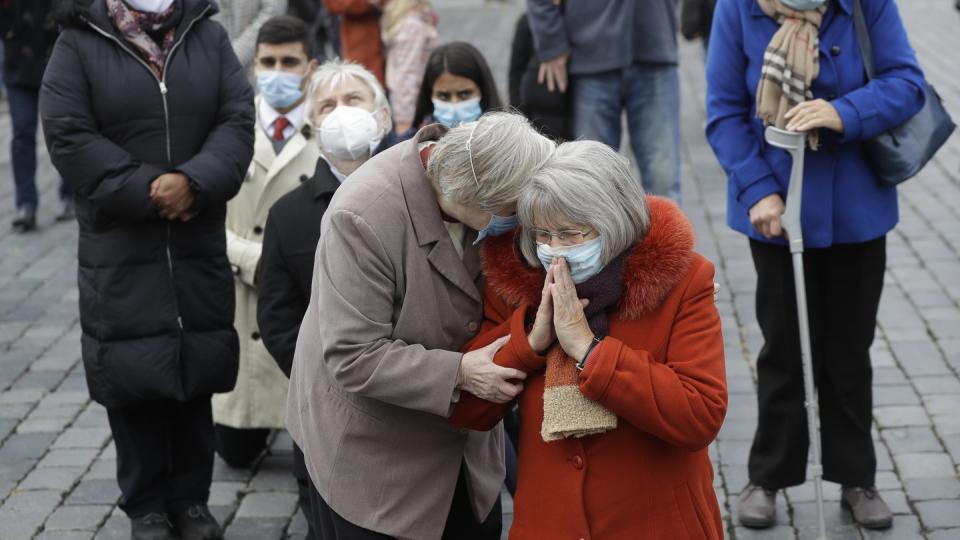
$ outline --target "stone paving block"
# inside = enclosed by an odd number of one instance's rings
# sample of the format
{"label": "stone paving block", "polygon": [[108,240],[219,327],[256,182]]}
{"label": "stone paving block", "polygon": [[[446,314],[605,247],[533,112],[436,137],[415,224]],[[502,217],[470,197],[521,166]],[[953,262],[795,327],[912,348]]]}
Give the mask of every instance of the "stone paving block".
{"label": "stone paving block", "polygon": [[287,518],[275,518],[263,517],[255,518],[238,516],[229,526],[225,532],[225,537],[234,540],[281,540],[284,536],[287,523]]}
{"label": "stone paving block", "polygon": [[953,477],[931,478],[909,478],[904,480],[904,488],[909,499],[913,501],[931,500],[938,499],[960,499],[960,479]]}
{"label": "stone paving block", "polygon": [[4,440],[8,435],[14,431],[18,423],[17,419],[0,419],[0,441]]}
{"label": "stone paving block", "polygon": [[[909,381],[901,370],[897,367],[882,367],[874,370],[873,377],[873,386],[900,385],[909,384]],[[878,389],[878,391],[882,391],[882,389]]]}
{"label": "stone paving block", "polygon": [[18,424],[17,433],[47,433],[56,434],[63,430],[70,421],[70,417],[54,417],[50,418],[37,418],[33,419],[29,418]]}
{"label": "stone paving block", "polygon": [[955,377],[925,377],[912,377],[910,382],[917,388],[921,395],[938,394],[947,394],[960,395],[960,381]]}
{"label": "stone paving block", "polygon": [[297,495],[293,493],[270,492],[264,493],[249,493],[242,500],[237,512],[237,518],[282,518],[287,519],[293,514],[297,504]]}
{"label": "stone paving block", "polygon": [[43,390],[34,388],[9,390],[0,394],[0,406],[6,405],[27,404],[35,404],[47,393]]}
{"label": "stone paving block", "polygon": [[40,404],[59,405],[85,405],[90,399],[88,392],[84,391],[60,390],[59,389],[45,396]]}
{"label": "stone paving block", "polygon": [[960,434],[955,434],[953,435],[941,435],[941,439],[948,452],[956,463],[960,463]]}
{"label": "stone paving block", "polygon": [[4,405],[0,405],[0,418],[5,419],[9,419],[19,421],[26,417],[32,408],[33,404],[6,404]]}
{"label": "stone paving block", "polygon": [[74,418],[83,406],[79,404],[47,404],[41,401],[33,410],[27,420],[50,418],[65,419],[68,421]]}
{"label": "stone paving block", "polygon": [[[246,483],[251,478],[251,471],[246,468],[234,468],[226,464],[219,456],[215,456],[213,476],[213,481],[237,481]],[[112,444],[109,448],[113,448]]]}
{"label": "stone paving block", "polygon": [[33,539],[36,540],[92,540],[94,533],[91,531],[83,531],[71,530],[67,531],[59,530],[43,531]]}
{"label": "stone paving block", "polygon": [[116,503],[120,496],[119,488],[115,479],[105,479],[87,480],[85,479],[78,484],[68,496],[64,504],[69,505],[112,505]]}
{"label": "stone paving block", "polygon": [[289,434],[286,430],[278,430],[276,433],[270,445],[270,449],[269,451],[271,455],[292,455],[293,447],[293,441]]}
{"label": "stone paving block", "polygon": [[25,491],[13,493],[0,508],[0,539],[9,540],[31,539],[60,501],[60,495],[53,491]]}
{"label": "stone paving block", "polygon": [[885,428],[911,426],[926,426],[930,425],[930,419],[922,406],[910,406],[896,405],[894,406],[883,406],[874,408],[873,413],[877,423],[881,428]]}
{"label": "stone paving block", "polygon": [[104,505],[100,506],[94,506],[86,505],[84,506],[63,506],[57,509],[47,520],[44,526],[44,530],[82,530],[93,531],[107,518],[113,507]]}
{"label": "stone paving block", "polygon": [[66,448],[64,449],[53,449],[45,455],[38,465],[38,467],[67,467],[74,466],[87,468],[97,456],[99,450],[84,448],[80,449]]}
{"label": "stone paving block", "polygon": [[98,428],[108,426],[108,422],[105,408],[97,403],[91,401],[83,411],[77,417],[72,425],[73,427]]}
{"label": "stone paving block", "polygon": [[912,515],[912,511],[909,505],[905,492],[901,490],[882,491],[880,494],[881,498],[886,502],[893,513],[898,514]]}
{"label": "stone paving block", "polygon": [[296,481],[292,474],[292,466],[293,462],[291,454],[277,456],[271,455],[266,456],[262,459],[256,472],[250,481],[249,486],[250,491],[272,491],[293,492],[297,491]]}
{"label": "stone paving block", "polygon": [[[835,502],[824,503],[824,513],[827,535],[832,540],[859,540],[861,536],[851,514],[847,511],[841,508],[840,504]],[[793,522],[798,532],[798,538],[816,538],[816,533],[818,529],[817,506],[815,502],[803,502],[791,505]]]}
{"label": "stone paving block", "polygon": [[937,433],[941,436],[955,435],[960,434],[960,417],[955,413],[953,414],[933,415],[931,418],[932,422]]}
{"label": "stone paving block", "polygon": [[124,515],[112,515],[98,531],[93,540],[130,540],[130,521]]}
{"label": "stone paving block", "polygon": [[884,386],[883,391],[874,393],[874,407],[890,405],[921,405],[921,400],[911,385],[893,385],[889,386]]}
{"label": "stone paving block", "polygon": [[107,479],[113,479],[116,477],[117,467],[115,460],[101,459],[97,459],[84,476],[84,480]]}
{"label": "stone paving block", "polygon": [[245,484],[241,482],[218,482],[216,481],[211,484],[209,502],[209,506],[226,506],[234,504],[245,491]]}
{"label": "stone paving block", "polygon": [[915,515],[894,515],[892,528],[884,530],[878,530],[860,529],[865,539],[870,540],[917,540],[923,538],[920,521]]}
{"label": "stone paving block", "polygon": [[960,500],[954,499],[952,500],[938,500],[917,502],[915,506],[919,514],[920,519],[925,528],[929,529],[952,528],[960,527]]}
{"label": "stone paving block", "polygon": [[893,454],[927,452],[941,452],[943,448],[938,438],[935,434],[932,428],[924,426],[894,428],[884,429],[881,433],[883,439],[889,449]]}
{"label": "stone paving block", "polygon": [[87,428],[71,427],[63,432],[54,444],[54,448],[87,448],[100,450],[110,437],[110,431],[109,427],[94,428]]}
{"label": "stone paving block", "polygon": [[924,395],[923,400],[924,406],[931,415],[948,415],[955,414],[960,411],[960,394],[933,394],[931,395]]}
{"label": "stone paving block", "polygon": [[792,540],[797,538],[796,533],[793,527],[786,525],[778,525],[768,529],[753,529],[737,526],[735,529],[735,538],[738,540]]}
{"label": "stone paving block", "polygon": [[27,371],[15,382],[12,388],[36,388],[51,391],[59,385],[64,376],[64,372],[42,371]]}
{"label": "stone paving block", "polygon": [[57,467],[55,468],[36,468],[28,474],[20,484],[19,488],[24,490],[39,489],[56,491],[62,495],[71,489],[83,473],[84,469],[80,467]]}
{"label": "stone paving block", "polygon": [[955,540],[960,538],[960,528],[952,528],[950,529],[944,529],[936,530],[932,532],[927,535],[927,540]]}
{"label": "stone paving block", "polygon": [[956,473],[953,463],[948,454],[944,453],[904,453],[893,456],[901,479],[913,478],[927,478],[948,477]]}
{"label": "stone paving block", "polygon": [[878,471],[875,476],[875,483],[878,490],[893,490],[902,489],[902,483],[896,474],[891,471]]}

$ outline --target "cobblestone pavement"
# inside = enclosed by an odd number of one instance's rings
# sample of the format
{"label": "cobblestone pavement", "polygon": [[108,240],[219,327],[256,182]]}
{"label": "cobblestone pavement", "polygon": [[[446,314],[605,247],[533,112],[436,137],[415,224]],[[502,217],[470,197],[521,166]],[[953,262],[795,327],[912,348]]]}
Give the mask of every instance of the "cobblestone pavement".
{"label": "cobblestone pavement", "polygon": [[[89,401],[79,358],[75,224],[53,224],[56,174],[43,154],[39,174],[42,196],[39,232],[24,236],[11,234],[7,227],[13,208],[9,154],[0,150],[0,311],[0,539],[126,539],[129,524],[116,507],[115,458],[103,407]],[[929,167],[901,190],[901,223],[888,239],[889,262],[874,351],[875,429],[879,465],[878,486],[896,514],[894,527],[885,533],[862,532],[838,506],[839,487],[827,484],[827,517],[831,538],[960,539],[960,376],[960,136],[955,136]],[[725,425],[711,451],[716,464],[716,487],[731,538],[813,538],[815,518],[811,483],[787,491],[787,498],[780,497],[779,527],[761,533],[736,527],[732,518],[737,493],[746,482],[746,458],[756,418],[754,363],[761,341],[754,314],[755,279],[745,239],[725,226],[725,181],[704,138],[702,50],[694,43],[682,47],[685,208],[697,227],[700,251],[717,263],[726,346],[730,404]],[[289,437],[281,433],[253,471],[232,469],[217,461],[211,498],[212,511],[226,526],[227,539],[303,538],[304,521],[295,510],[295,487],[289,472]],[[960,50],[960,17],[949,0],[901,0],[899,4],[925,69],[956,118],[960,118],[960,77],[954,52]],[[469,39],[482,47],[500,81],[504,81],[513,27],[522,2],[483,4],[477,0],[440,0],[441,32],[446,39]],[[0,117],[0,148],[9,148],[9,118]],[[506,519],[513,514],[507,498]]]}

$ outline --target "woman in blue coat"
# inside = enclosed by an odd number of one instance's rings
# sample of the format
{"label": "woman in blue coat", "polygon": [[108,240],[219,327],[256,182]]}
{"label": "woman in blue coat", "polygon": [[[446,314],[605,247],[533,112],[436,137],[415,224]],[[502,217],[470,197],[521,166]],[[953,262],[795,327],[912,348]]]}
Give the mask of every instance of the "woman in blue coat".
{"label": "woman in blue coat", "polygon": [[882,185],[865,158],[862,143],[909,119],[924,105],[924,79],[893,0],[860,0],[874,48],[875,79],[866,82],[854,24],[855,0],[720,0],[717,4],[707,65],[707,137],[728,177],[728,224],[748,237],[757,275],[756,308],[765,343],[757,359],[759,419],[749,459],[749,483],[741,494],[737,513],[744,526],[765,527],[775,525],[775,491],[805,482],[808,440],[791,259],[780,224],[792,161],[786,152],[768,146],[763,139],[764,123],[808,133],[802,213],[806,276],[815,375],[819,393],[824,479],[842,484],[842,503],[863,527],[889,528],[892,515],[874,487],[876,460],[870,431],[872,411],[870,348],[873,339],[885,265],[885,235],[898,223],[897,189]]}

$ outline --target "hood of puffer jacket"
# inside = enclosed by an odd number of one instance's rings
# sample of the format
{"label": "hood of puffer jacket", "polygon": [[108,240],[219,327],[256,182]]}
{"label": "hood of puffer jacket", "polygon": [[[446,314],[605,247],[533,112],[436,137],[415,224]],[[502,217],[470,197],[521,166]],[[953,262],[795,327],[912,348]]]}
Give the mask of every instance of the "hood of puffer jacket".
{"label": "hood of puffer jacket", "polygon": [[[684,276],[692,263],[695,238],[693,226],[677,205],[668,199],[654,196],[647,196],[650,224],[646,234],[640,242],[631,247],[624,264],[624,294],[618,305],[616,313],[625,320],[639,319],[657,308]],[[508,304],[515,307],[525,303],[534,306],[539,305],[545,274],[542,266],[531,267],[522,256],[517,243],[517,235],[522,234],[519,228],[514,233],[486,239],[481,250],[484,271],[488,285]]]}

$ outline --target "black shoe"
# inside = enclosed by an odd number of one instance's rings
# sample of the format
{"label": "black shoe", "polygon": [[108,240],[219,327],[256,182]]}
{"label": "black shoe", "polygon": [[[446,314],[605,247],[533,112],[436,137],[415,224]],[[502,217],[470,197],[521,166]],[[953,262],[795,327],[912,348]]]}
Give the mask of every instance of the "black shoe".
{"label": "black shoe", "polygon": [[12,223],[13,228],[21,232],[31,231],[36,229],[36,216],[35,209],[27,207],[22,207],[17,210],[16,217]]}
{"label": "black shoe", "polygon": [[131,540],[178,540],[166,513],[151,513],[138,518],[131,519]]}
{"label": "black shoe", "polygon": [[174,513],[174,523],[180,534],[181,540],[222,540],[223,536],[222,529],[210,512],[207,506],[203,504],[196,504],[187,507],[179,512]]}
{"label": "black shoe", "polygon": [[75,204],[72,198],[66,198],[62,200],[62,206],[61,211],[55,218],[57,222],[63,222],[72,221],[75,217]]}

